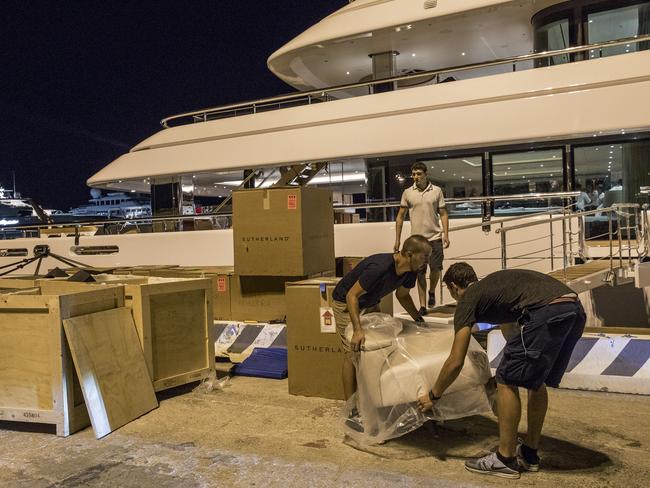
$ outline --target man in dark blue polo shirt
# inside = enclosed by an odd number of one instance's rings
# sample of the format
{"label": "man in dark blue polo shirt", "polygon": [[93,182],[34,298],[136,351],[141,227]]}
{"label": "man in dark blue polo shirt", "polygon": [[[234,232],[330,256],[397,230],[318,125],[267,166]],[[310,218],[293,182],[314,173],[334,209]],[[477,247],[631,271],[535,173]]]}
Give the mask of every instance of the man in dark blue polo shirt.
{"label": "man in dark blue polo shirt", "polygon": [[[333,307],[337,331],[346,352],[343,367],[344,392],[347,400],[356,390],[356,372],[351,356],[362,349],[365,341],[365,336],[361,327],[360,314],[374,310],[383,297],[395,291],[399,302],[414,320],[423,321],[410,295],[410,289],[415,286],[418,272],[428,263],[432,251],[429,242],[422,235],[413,235],[406,240],[400,252],[372,255],[363,260],[337,284],[333,293]],[[346,339],[345,330],[350,322],[353,327],[353,335],[350,342]]]}

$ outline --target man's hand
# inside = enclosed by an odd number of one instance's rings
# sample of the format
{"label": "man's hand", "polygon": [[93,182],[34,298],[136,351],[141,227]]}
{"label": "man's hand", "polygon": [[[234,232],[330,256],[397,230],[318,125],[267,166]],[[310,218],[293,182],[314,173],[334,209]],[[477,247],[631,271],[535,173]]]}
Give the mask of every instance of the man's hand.
{"label": "man's hand", "polygon": [[448,236],[443,234],[442,239],[443,248],[447,249],[450,245],[450,241]]}
{"label": "man's hand", "polygon": [[354,332],[350,343],[352,351],[355,352],[361,351],[365,342],[365,334],[362,329]]}
{"label": "man's hand", "polygon": [[423,413],[432,410],[434,403],[430,399],[428,392],[424,395],[418,398],[418,401],[417,399],[419,410]]}

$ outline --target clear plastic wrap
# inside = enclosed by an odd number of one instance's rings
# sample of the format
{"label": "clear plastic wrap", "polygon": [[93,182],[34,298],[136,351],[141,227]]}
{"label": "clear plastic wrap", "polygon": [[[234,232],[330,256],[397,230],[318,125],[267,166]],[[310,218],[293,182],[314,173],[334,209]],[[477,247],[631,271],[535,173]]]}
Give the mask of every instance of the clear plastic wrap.
{"label": "clear plastic wrap", "polygon": [[[417,398],[427,393],[433,386],[451,349],[455,332],[449,325],[419,324],[379,313],[362,315],[361,322],[366,338],[363,351],[355,356],[354,360],[357,371],[357,393],[347,402],[345,427],[346,433],[359,443],[374,444],[398,437],[418,428],[428,420],[449,420],[474,415],[491,411],[492,393],[486,386],[491,376],[487,354],[472,337],[466,360],[460,375],[436,403],[432,412],[423,415],[417,408]],[[359,418],[351,414],[354,408],[358,410]],[[349,339],[352,335],[352,326],[346,332]]]}

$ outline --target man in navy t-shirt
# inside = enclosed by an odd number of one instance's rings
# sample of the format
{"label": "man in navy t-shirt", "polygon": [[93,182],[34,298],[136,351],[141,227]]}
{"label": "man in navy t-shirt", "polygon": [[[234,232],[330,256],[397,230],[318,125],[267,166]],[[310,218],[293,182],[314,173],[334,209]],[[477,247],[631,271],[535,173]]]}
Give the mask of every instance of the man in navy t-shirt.
{"label": "man in navy t-shirt", "polygon": [[[383,297],[395,291],[399,302],[414,320],[423,321],[410,295],[410,289],[415,286],[418,272],[428,263],[432,251],[429,242],[421,235],[413,235],[406,240],[401,251],[394,253],[377,254],[366,258],[362,261],[338,283],[333,292],[333,307],[337,331],[346,351],[343,368],[344,391],[347,400],[356,390],[356,374],[351,355],[361,350],[365,341],[365,336],[360,324],[360,314],[374,310]],[[354,331],[351,342],[346,340],[345,329],[351,323]]]}

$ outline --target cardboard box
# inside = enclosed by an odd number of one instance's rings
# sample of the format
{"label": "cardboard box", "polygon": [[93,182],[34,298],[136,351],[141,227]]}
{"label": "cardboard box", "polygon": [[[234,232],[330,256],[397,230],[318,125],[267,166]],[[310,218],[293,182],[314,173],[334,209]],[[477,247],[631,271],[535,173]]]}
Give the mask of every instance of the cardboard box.
{"label": "cardboard box", "polygon": [[335,268],[334,257],[334,242],[332,196],[331,191],[318,188],[294,187],[242,190],[233,192],[233,235],[235,272],[242,276],[307,276]]}
{"label": "cardboard box", "polygon": [[[150,275],[169,278],[210,278],[213,283],[213,319],[218,320],[231,320],[264,322],[284,320],[286,315],[285,284],[290,281],[305,280],[307,276],[240,276],[234,273],[234,268],[230,266],[208,266],[204,267],[179,267],[171,269],[152,271]],[[333,276],[333,271],[320,273],[318,275]]]}
{"label": "cardboard box", "polygon": [[342,277],[351,271],[358,264],[365,258],[363,257],[336,257],[336,277]]}
{"label": "cardboard box", "polygon": [[[287,314],[287,341],[289,378],[289,394],[344,400],[342,377],[342,368],[344,356],[344,350],[336,332],[322,332],[327,326],[321,327],[321,314],[326,313],[332,302],[332,293],[339,280],[338,278],[319,278],[287,283],[286,288]],[[380,305],[381,311],[392,315],[392,293],[382,300]]]}

